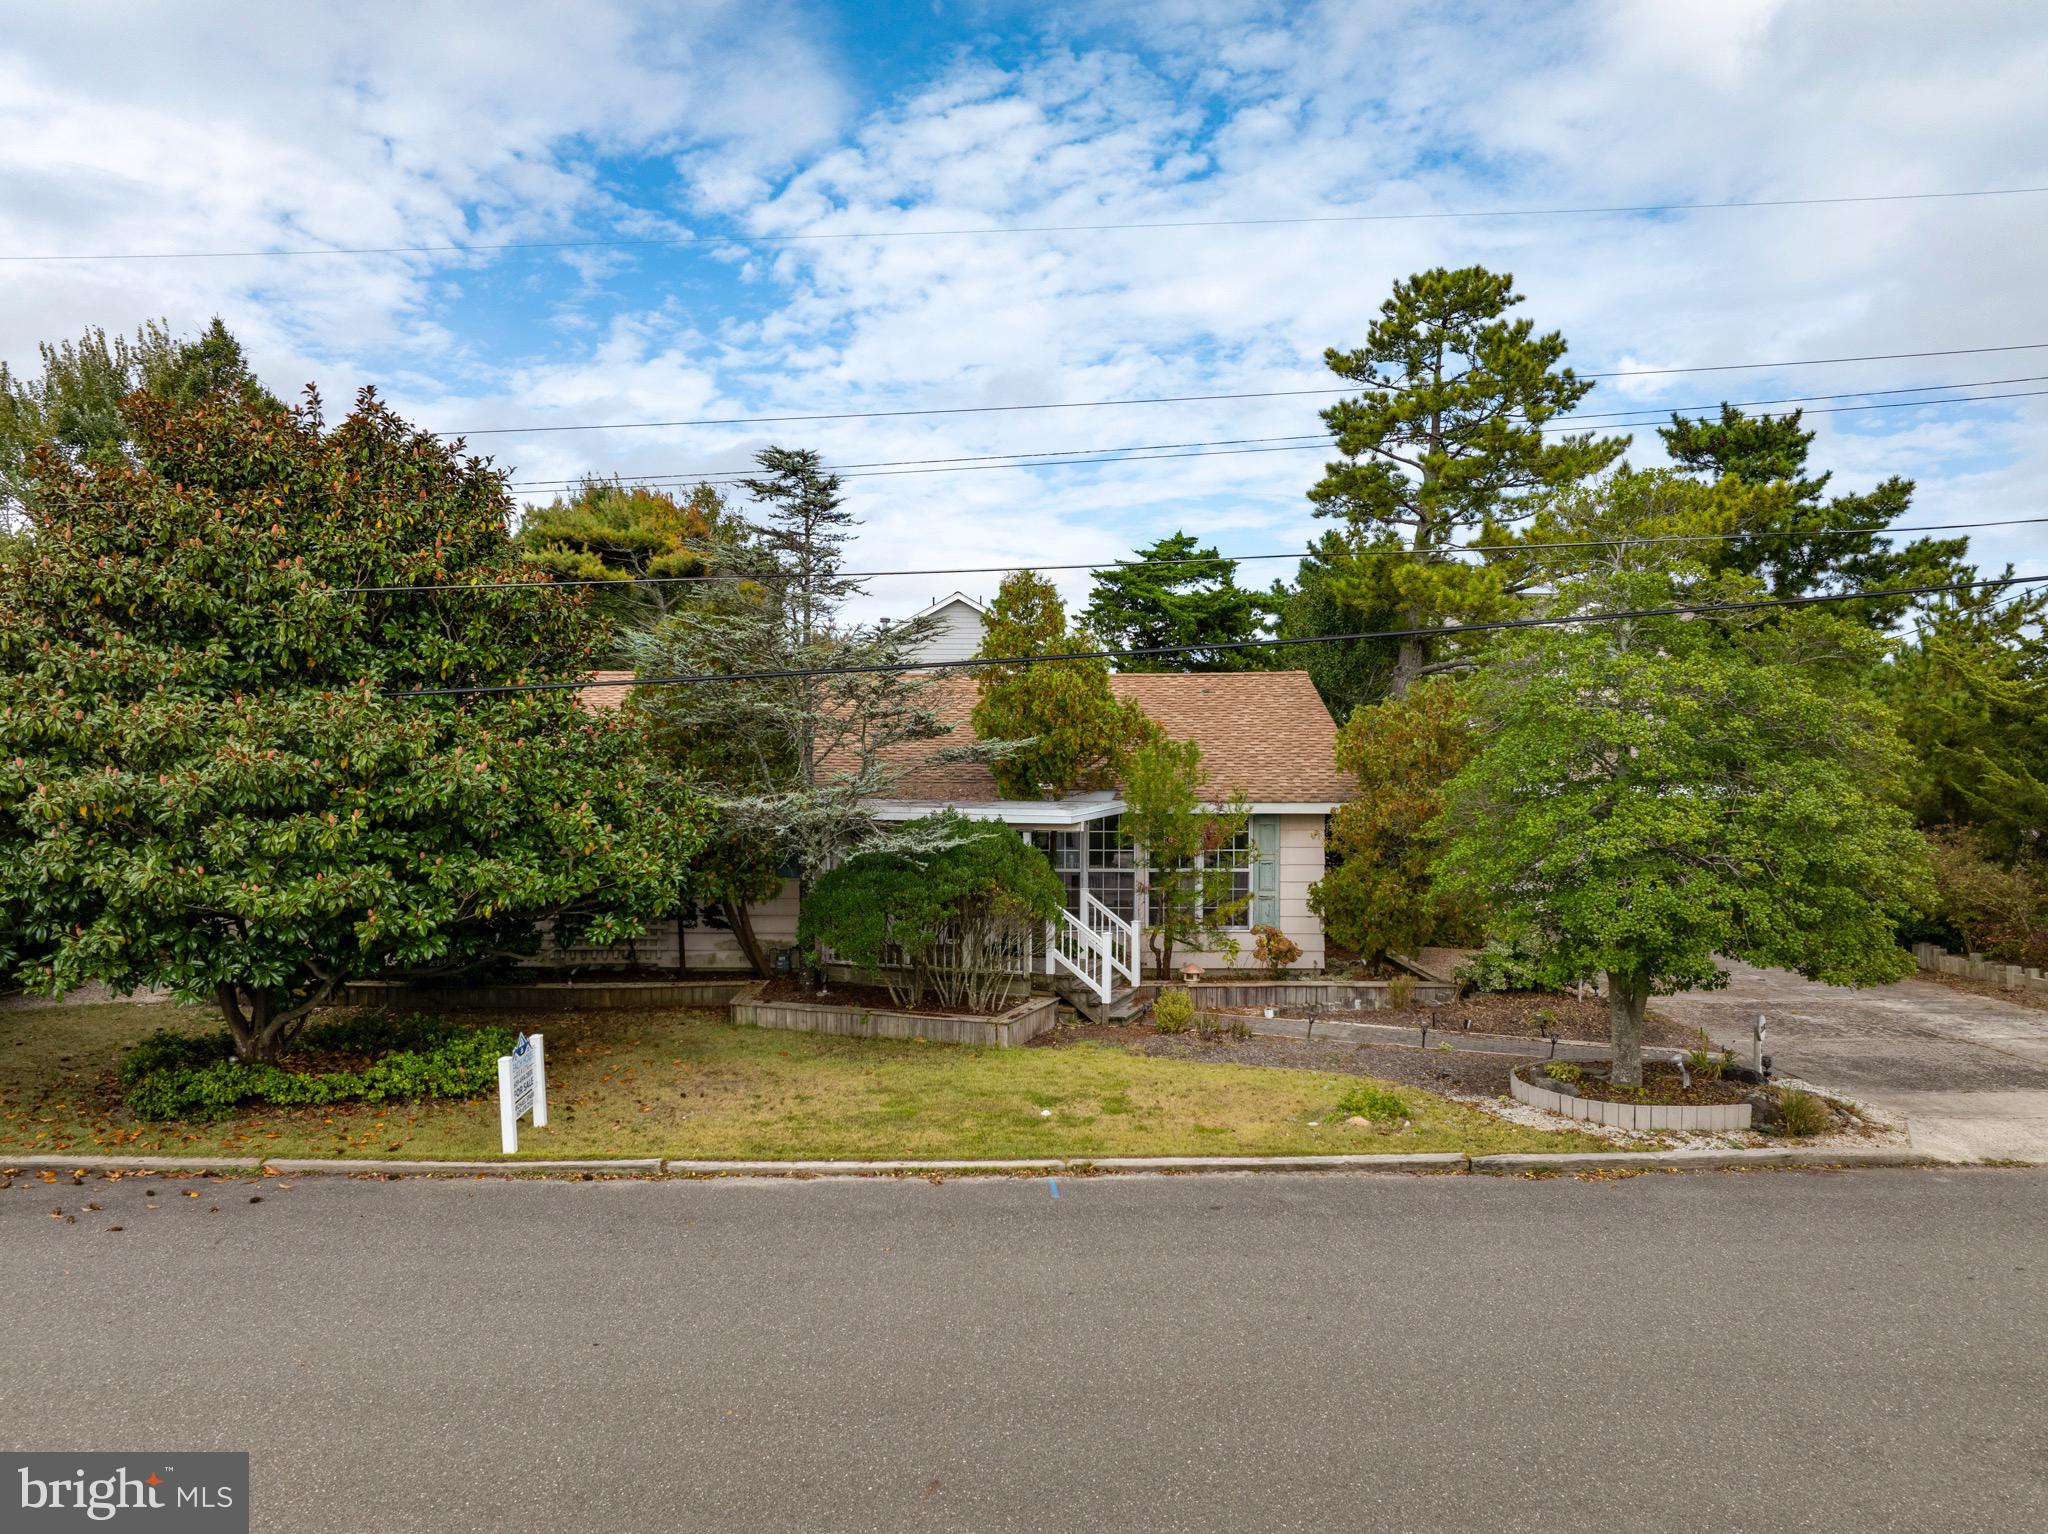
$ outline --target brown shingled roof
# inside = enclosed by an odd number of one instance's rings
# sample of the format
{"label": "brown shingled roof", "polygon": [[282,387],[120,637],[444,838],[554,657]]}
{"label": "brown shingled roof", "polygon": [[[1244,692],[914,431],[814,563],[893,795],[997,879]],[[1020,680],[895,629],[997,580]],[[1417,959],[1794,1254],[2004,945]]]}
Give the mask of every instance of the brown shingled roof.
{"label": "brown shingled roof", "polygon": [[[1137,673],[1112,675],[1110,684],[1118,697],[1136,702],[1171,738],[1195,740],[1203,752],[1208,792],[1219,799],[1240,794],[1250,803],[1340,803],[1355,797],[1356,785],[1334,762],[1336,725],[1306,672],[1250,671],[1230,673]],[[935,678],[923,696],[942,722],[955,726],[948,736],[894,747],[888,756],[902,774],[889,797],[908,800],[964,803],[993,801],[1003,797],[987,764],[934,761],[938,752],[975,740],[969,717],[978,692],[974,676],[956,673]],[[590,688],[580,694],[587,706],[605,711],[620,706],[625,688]],[[597,672],[597,680],[622,679],[627,673]]]}
{"label": "brown shingled roof", "polygon": [[[1356,796],[1356,785],[1334,763],[1336,725],[1306,672],[1256,672],[1228,673],[1137,673],[1112,675],[1111,684],[1118,697],[1135,702],[1174,739],[1194,739],[1203,751],[1209,793],[1220,798],[1240,794],[1251,803],[1345,802]],[[1001,797],[989,768],[984,764],[932,762],[935,752],[975,739],[967,719],[977,695],[972,676],[954,675],[936,679],[927,695],[940,719],[957,726],[950,736],[899,748],[898,759],[909,764],[892,798],[984,803]]]}

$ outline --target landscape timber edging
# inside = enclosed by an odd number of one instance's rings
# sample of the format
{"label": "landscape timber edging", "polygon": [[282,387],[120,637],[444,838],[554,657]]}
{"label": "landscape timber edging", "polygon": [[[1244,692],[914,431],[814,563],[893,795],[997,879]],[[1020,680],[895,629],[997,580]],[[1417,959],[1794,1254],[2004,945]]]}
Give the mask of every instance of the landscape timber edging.
{"label": "landscape timber edging", "polygon": [[957,1043],[1004,1048],[1018,1047],[1054,1026],[1059,1000],[1056,995],[1032,995],[1001,1013],[988,1017],[911,1014],[843,1004],[762,1000],[767,982],[758,982],[742,990],[731,1002],[732,1020],[737,1024],[855,1037]]}
{"label": "landscape timber edging", "polygon": [[753,982],[751,978],[731,978],[669,981],[621,980],[566,981],[556,980],[464,986],[415,986],[403,982],[373,981],[352,982],[344,988],[340,1001],[344,1005],[474,1011],[528,1011],[558,1013],[585,1010],[625,1010],[676,1007],[724,1008]]}
{"label": "landscape timber edging", "polygon": [[[1245,980],[1200,980],[1187,987],[1198,1010],[1205,1005],[1224,1007],[1316,1007],[1326,1013],[1330,1011],[1370,1012],[1382,1008],[1391,982],[1309,979]],[[1457,984],[1416,978],[1413,1001],[1421,1005],[1447,1005],[1457,999]],[[1176,983],[1169,977],[1162,977],[1157,983],[1164,985]]]}
{"label": "landscape timber edging", "polygon": [[1510,1069],[1510,1092],[1516,1100],[1538,1109],[1582,1121],[1599,1123],[1633,1131],[1657,1131],[1721,1133],[1750,1129],[1753,1111],[1749,1103],[1702,1105],[1664,1105],[1624,1103],[1568,1095],[1524,1081],[1520,1069]]}

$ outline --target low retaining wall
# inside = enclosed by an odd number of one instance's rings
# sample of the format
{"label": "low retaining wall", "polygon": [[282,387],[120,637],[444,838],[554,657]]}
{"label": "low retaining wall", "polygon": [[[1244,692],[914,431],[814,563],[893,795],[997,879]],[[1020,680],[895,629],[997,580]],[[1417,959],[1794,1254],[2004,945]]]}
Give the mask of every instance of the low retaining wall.
{"label": "low retaining wall", "polygon": [[1750,1129],[1753,1111],[1748,1103],[1698,1106],[1620,1103],[1563,1094],[1524,1080],[1519,1069],[1510,1072],[1511,1095],[1517,1100],[1536,1108],[1575,1119],[1636,1131],[1655,1130],[1703,1132],[1729,1132]]}
{"label": "low retaining wall", "polygon": [[417,986],[392,982],[360,982],[347,985],[340,999],[342,1004],[426,1010],[566,1012],[570,1011],[681,1008],[724,1008],[754,981],[736,976],[730,979],[685,981],[546,981],[471,985]]}
{"label": "low retaining wall", "polygon": [[[1269,1007],[1299,1010],[1312,1007],[1321,1012],[1387,1009],[1389,981],[1297,980],[1241,981],[1241,980],[1201,981],[1189,988],[1197,1007]],[[1414,982],[1413,1003],[1425,1006],[1448,1004],[1456,999],[1457,987],[1453,984],[1418,979]]]}
{"label": "low retaining wall", "polygon": [[1993,983],[2009,990],[2048,994],[2048,976],[2041,968],[1990,961],[1976,955],[1958,955],[1949,953],[1934,944],[1917,943],[1911,946],[1919,969]]}
{"label": "low retaining wall", "polygon": [[929,1015],[882,1011],[851,1005],[809,1002],[765,1001],[759,995],[766,985],[754,984],[732,999],[731,1008],[734,1023],[854,1037],[908,1039],[1017,1048],[1054,1025],[1059,999],[1053,995],[1033,996],[993,1017]]}

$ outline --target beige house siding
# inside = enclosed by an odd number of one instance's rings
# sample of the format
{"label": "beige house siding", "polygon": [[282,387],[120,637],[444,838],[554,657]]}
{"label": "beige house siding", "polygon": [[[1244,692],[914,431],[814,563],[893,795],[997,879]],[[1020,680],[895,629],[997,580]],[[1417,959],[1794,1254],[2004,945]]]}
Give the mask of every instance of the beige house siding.
{"label": "beige house siding", "polygon": [[[1308,904],[1307,891],[1324,873],[1324,817],[1319,814],[1278,814],[1278,927],[1303,950],[1291,969],[1319,968],[1325,960],[1324,930]],[[1192,962],[1214,968],[1229,967],[1227,956],[1220,951],[1176,949],[1175,963]],[[1233,933],[1242,944],[1234,968],[1255,968],[1248,914],[1246,929]]]}
{"label": "beige house siding", "polygon": [[[630,963],[664,969],[678,968],[678,937],[684,941],[681,968],[686,972],[745,972],[749,968],[736,938],[728,929],[701,924],[679,931],[673,920],[665,920],[636,939],[606,947],[582,946],[565,949],[546,948],[530,963],[543,968],[612,967]],[[765,952],[794,943],[799,913],[795,880],[787,881],[772,899],[751,906],[756,934]]]}
{"label": "beige house siding", "polygon": [[920,659],[927,661],[959,661],[972,657],[980,648],[984,633],[983,614],[967,601],[955,598],[942,604],[932,613],[938,623],[935,633],[918,652]]}

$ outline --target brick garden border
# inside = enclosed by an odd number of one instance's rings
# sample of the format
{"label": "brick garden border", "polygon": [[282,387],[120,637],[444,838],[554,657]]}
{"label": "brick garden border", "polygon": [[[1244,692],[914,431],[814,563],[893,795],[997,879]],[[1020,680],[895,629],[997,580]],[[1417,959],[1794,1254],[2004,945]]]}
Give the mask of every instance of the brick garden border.
{"label": "brick garden border", "polygon": [[1750,1129],[1753,1110],[1748,1102],[1714,1105],[1663,1105],[1622,1103],[1568,1095],[1525,1081],[1519,1068],[1510,1071],[1511,1094],[1516,1100],[1539,1109],[1570,1118],[1635,1131],[1663,1130],[1678,1132],[1724,1133]]}

